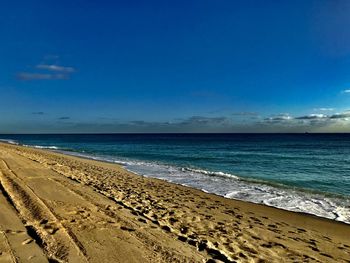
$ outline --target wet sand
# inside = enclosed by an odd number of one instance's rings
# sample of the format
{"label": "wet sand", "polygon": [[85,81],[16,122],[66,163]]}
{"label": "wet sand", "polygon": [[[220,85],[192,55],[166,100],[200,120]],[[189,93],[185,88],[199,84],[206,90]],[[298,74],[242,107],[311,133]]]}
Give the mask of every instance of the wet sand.
{"label": "wet sand", "polygon": [[0,262],[182,262],[350,262],[350,225],[309,215],[291,212],[256,204],[228,199],[194,189],[155,179],[142,177],[129,172],[117,165],[68,156],[47,151],[0,143]]}

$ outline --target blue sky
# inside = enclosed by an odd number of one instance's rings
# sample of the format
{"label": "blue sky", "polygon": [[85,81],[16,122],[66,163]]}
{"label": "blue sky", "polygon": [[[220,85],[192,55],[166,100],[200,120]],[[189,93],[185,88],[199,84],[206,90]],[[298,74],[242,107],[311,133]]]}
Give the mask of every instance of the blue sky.
{"label": "blue sky", "polygon": [[0,133],[105,132],[345,132],[350,132],[350,32],[350,1],[100,1],[8,1],[0,7]]}

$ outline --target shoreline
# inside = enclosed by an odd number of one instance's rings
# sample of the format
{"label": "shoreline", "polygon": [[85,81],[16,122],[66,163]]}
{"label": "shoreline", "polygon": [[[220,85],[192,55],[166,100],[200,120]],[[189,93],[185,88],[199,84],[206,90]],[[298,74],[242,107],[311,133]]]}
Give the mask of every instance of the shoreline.
{"label": "shoreline", "polygon": [[[38,149],[55,153],[62,154],[68,156],[79,158],[86,160],[88,160],[110,164],[118,165],[119,166],[126,171],[141,177],[154,179],[166,182],[172,184],[192,189],[197,190],[204,193],[216,196],[222,198],[239,202],[248,203],[265,207],[274,208],[280,210],[294,213],[312,217],[317,218],[322,220],[324,219],[329,221],[343,224],[350,227],[350,221],[349,223],[339,220],[316,215],[311,213],[295,211],[277,207],[272,205],[245,200],[237,199],[228,197],[224,195],[217,194],[213,192],[210,192],[204,189],[196,188],[189,185],[173,182],[165,179],[161,179],[156,177],[146,176],[135,172],[124,167],[124,165],[117,162],[108,161],[108,160],[90,158],[87,156],[83,156],[72,154],[62,151],[54,149],[46,149],[48,148],[42,149],[38,148]],[[298,189],[298,191],[309,193],[320,194],[326,194],[323,192],[318,192],[312,191],[308,189],[306,190],[302,189]],[[31,147],[30,145],[26,146],[20,145],[20,146],[37,149],[35,147]],[[331,197],[340,197],[334,194],[330,194]],[[288,186],[284,188],[289,189]]]}
{"label": "shoreline", "polygon": [[[34,165],[29,173],[34,169],[39,175],[43,176],[41,169],[52,174],[52,180],[60,179],[70,191],[77,191],[81,188],[96,195],[96,199],[102,202],[112,202],[113,206],[117,206],[115,216],[121,211],[130,217],[125,222],[141,224],[132,231],[120,229],[128,234],[138,237],[152,231],[172,249],[166,260],[164,244],[157,244],[161,247],[158,256],[167,262],[176,259],[180,262],[201,262],[214,258],[224,261],[250,262],[293,262],[297,261],[310,262],[349,262],[350,254],[350,226],[346,223],[303,213],[284,210],[260,204],[226,198],[218,195],[158,179],[136,175],[115,164],[76,157],[46,150],[0,143],[0,156],[25,184],[29,186],[37,196],[41,193],[44,203],[50,203],[45,198],[49,199],[47,191],[50,185],[45,185],[46,181],[33,183],[27,176],[25,165]],[[76,237],[90,262],[96,262],[95,247],[87,245],[86,236]],[[72,233],[76,231],[74,224],[58,222]],[[153,252],[143,258],[147,262],[153,262],[149,258]],[[36,231],[40,233],[40,224],[35,223]],[[10,192],[11,199],[16,199],[16,194]],[[48,256],[48,248],[43,247],[44,252]],[[66,206],[69,200],[60,201]],[[104,208],[99,208],[104,212],[111,211]],[[144,232],[144,224],[150,228]],[[140,254],[149,252],[143,248]],[[54,208],[60,210],[59,202]],[[62,212],[59,217],[66,218]],[[85,206],[91,205],[90,199]],[[92,239],[99,238],[97,233]],[[2,167],[2,173],[7,169]],[[4,185],[2,176],[1,184]]]}
{"label": "shoreline", "polygon": [[[345,195],[325,192],[312,189],[298,188],[277,183],[255,179],[249,179],[230,174],[226,174],[222,172],[214,172],[205,170],[201,170],[184,167],[170,166],[172,165],[154,163],[150,161],[134,160],[119,160],[112,156],[108,156],[89,154],[82,152],[61,148],[57,146],[47,146],[22,144],[17,141],[10,139],[4,139],[0,141],[13,145],[22,146],[42,150],[46,150],[70,156],[120,165],[126,170],[132,173],[149,178],[157,178],[172,183],[200,190],[204,192],[214,194],[225,198],[263,205],[297,213],[307,214],[318,217],[345,223],[350,225],[350,201]],[[258,195],[262,192],[266,194],[276,192],[273,196],[268,196],[272,201],[271,203],[269,199],[254,198],[254,194],[243,197],[232,195],[232,192],[221,193],[213,191],[213,186],[211,190],[206,189],[204,185],[198,186],[195,181],[187,183],[186,180],[173,181],[171,177],[167,177],[167,173],[169,168],[178,170],[177,173],[188,172],[194,172],[203,175],[213,174],[221,176],[225,178],[229,176],[237,179],[239,183],[233,181],[235,189],[240,189],[243,185],[246,192],[253,190],[257,187],[256,191]],[[159,176],[152,170],[152,174],[147,174],[147,169],[139,173],[138,168],[134,168],[138,166],[147,166],[157,167]],[[285,196],[284,200],[274,203],[274,198],[278,198],[281,196]],[[307,203],[307,207],[299,208],[303,203]],[[220,189],[220,185],[216,185],[216,189]],[[129,168],[130,164],[132,168]]]}

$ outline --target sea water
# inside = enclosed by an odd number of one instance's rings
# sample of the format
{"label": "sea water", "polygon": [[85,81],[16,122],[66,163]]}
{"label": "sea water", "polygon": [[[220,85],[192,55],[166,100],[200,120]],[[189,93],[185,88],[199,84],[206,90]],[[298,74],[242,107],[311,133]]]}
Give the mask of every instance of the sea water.
{"label": "sea water", "polygon": [[121,164],[127,169],[142,176],[153,177],[196,188],[230,198],[264,204],[292,211],[309,213],[319,216],[350,223],[350,134],[84,134],[64,135],[0,135],[0,139],[12,143],[53,150],[79,156]]}

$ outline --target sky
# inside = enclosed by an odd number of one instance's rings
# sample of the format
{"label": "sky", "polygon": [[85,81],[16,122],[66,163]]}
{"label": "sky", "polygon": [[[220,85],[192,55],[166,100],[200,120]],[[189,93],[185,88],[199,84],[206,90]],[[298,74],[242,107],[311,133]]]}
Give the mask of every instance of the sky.
{"label": "sky", "polygon": [[2,3],[0,10],[0,133],[87,133],[164,132],[350,132],[350,1],[297,0],[289,1],[215,1],[211,0],[145,1],[32,0],[20,1],[13,0]]}

